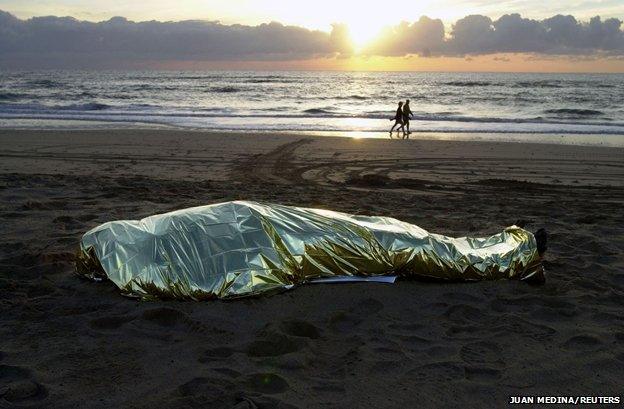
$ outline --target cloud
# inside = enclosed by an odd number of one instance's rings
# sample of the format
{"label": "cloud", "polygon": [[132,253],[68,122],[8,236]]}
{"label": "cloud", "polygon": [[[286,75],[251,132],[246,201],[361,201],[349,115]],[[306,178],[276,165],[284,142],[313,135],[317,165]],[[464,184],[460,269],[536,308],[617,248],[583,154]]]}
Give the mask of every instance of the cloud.
{"label": "cloud", "polygon": [[163,22],[152,21],[136,23],[117,16],[105,22],[96,23],[80,21],[69,17],[38,17],[23,21],[7,13],[0,11],[0,64],[16,65],[20,62],[37,66],[44,65],[90,66],[102,63],[110,63],[172,60],[179,61],[293,60],[321,56],[327,56],[346,51],[340,32],[343,28],[337,25],[338,34],[312,30],[273,22],[256,26],[236,25],[225,25],[218,22],[200,21]]}
{"label": "cloud", "polygon": [[371,45],[365,48],[364,53],[373,55],[390,56],[402,56],[408,54],[423,54],[428,55],[434,52],[438,52],[444,49],[444,39],[445,35],[444,26],[441,20],[423,16],[418,21],[411,23],[403,22],[396,26],[385,28],[376,40],[374,40]]}
{"label": "cloud", "polygon": [[[226,25],[215,21],[133,22],[121,17],[116,17],[99,23],[80,21],[70,17],[41,17],[21,20],[8,13],[0,11],[0,67],[36,68],[41,67],[115,67],[166,61],[290,61],[323,57],[350,56],[354,53],[347,25],[334,23],[330,32],[318,31],[274,22],[257,26],[239,25]],[[507,14],[495,20],[483,15],[472,15],[459,19],[447,32],[441,20],[423,17],[414,22],[404,22],[384,29],[378,37],[360,52],[365,56],[403,56],[417,54],[423,56],[463,56],[508,53],[522,53],[544,55],[610,56],[616,58],[624,55],[624,34],[621,20],[614,18],[603,20],[597,16],[586,22],[580,22],[572,16],[558,15],[541,20],[524,18],[517,14]]]}
{"label": "cloud", "polygon": [[602,21],[600,17],[594,17],[588,23],[579,22],[572,16],[559,15],[542,20],[525,19],[518,14],[507,14],[495,20],[483,15],[469,15],[457,21],[446,37],[442,22],[424,17],[412,24],[403,23],[385,30],[381,36],[366,52],[373,54],[391,56],[409,54],[452,56],[479,55],[503,53],[535,53],[549,55],[578,55],[597,54],[624,55],[624,33],[621,29],[622,20],[612,18]]}
{"label": "cloud", "polygon": [[346,56],[350,55],[354,52],[354,48],[350,38],[349,30],[347,24],[333,24],[329,39],[331,47],[334,51]]}
{"label": "cloud", "polygon": [[542,20],[526,19],[517,14],[505,15],[494,21],[485,16],[471,15],[457,21],[452,29],[443,54],[450,55],[504,53],[535,53],[556,55],[605,53],[624,54],[624,34],[620,29],[622,22],[613,18],[602,21],[600,17],[593,17],[588,24],[577,21],[573,16],[559,15]]}

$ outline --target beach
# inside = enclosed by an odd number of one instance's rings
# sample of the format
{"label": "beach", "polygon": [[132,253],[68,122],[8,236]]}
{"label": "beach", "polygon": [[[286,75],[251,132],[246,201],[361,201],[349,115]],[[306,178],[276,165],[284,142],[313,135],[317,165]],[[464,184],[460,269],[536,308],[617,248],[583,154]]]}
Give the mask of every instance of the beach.
{"label": "beach", "polygon": [[[51,131],[1,129],[0,134],[0,217],[3,233],[0,258],[0,407],[194,407],[253,408],[502,407],[514,396],[620,396],[624,368],[624,148],[534,143],[425,139],[414,133],[411,140],[323,137],[299,133],[211,132],[146,129],[65,130]],[[487,236],[524,219],[529,231],[544,227],[549,231],[549,248],[545,258],[546,284],[537,286],[515,281],[444,283],[399,280],[394,284],[309,284],[273,296],[223,302],[145,302],[124,298],[110,282],[92,283],[74,274],[73,260],[83,233],[110,220],[137,219],[158,213],[231,200],[251,200],[396,218],[448,236]]]}

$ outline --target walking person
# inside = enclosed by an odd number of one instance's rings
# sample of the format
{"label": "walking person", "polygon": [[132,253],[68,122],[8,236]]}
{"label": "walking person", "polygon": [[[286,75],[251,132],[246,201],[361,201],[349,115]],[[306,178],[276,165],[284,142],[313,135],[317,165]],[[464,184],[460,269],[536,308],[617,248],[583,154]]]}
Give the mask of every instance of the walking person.
{"label": "walking person", "polygon": [[410,131],[410,127],[409,125],[410,121],[410,117],[413,117],[413,114],[411,110],[409,105],[410,101],[408,98],[402,108],[402,117],[404,126],[403,135],[403,139],[409,139]]}
{"label": "walking person", "polygon": [[401,125],[396,129],[397,133],[397,137],[398,139],[399,132],[400,130],[404,132],[404,125],[403,120],[404,116],[402,106],[403,108],[403,103],[402,101],[398,103],[398,108],[396,112],[395,117],[390,119],[391,121],[394,120],[395,122],[391,128],[390,133],[390,138],[392,138],[392,133],[397,125]]}

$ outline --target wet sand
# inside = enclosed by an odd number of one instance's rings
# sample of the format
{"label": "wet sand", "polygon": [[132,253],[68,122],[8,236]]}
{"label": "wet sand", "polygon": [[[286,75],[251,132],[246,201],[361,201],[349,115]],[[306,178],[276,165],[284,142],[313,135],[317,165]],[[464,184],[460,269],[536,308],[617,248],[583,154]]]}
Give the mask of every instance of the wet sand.
{"label": "wet sand", "polygon": [[[624,149],[557,145],[429,140],[371,140],[294,135],[214,134],[168,131],[69,131],[45,132],[4,130],[0,132],[0,217],[3,235],[0,246],[0,407],[234,407],[238,408],[425,407],[502,407],[511,396],[618,396],[624,370]],[[453,284],[400,281],[395,284],[308,285],[274,296],[227,302],[140,302],[122,297],[112,284],[86,282],[73,274],[73,258],[82,234],[100,223],[117,219],[135,219],[176,209],[236,199],[255,200],[330,209],[354,213],[391,216],[446,235],[490,235],[521,218],[530,221],[529,230],[545,226],[550,232],[546,285],[538,286],[508,281]]]}

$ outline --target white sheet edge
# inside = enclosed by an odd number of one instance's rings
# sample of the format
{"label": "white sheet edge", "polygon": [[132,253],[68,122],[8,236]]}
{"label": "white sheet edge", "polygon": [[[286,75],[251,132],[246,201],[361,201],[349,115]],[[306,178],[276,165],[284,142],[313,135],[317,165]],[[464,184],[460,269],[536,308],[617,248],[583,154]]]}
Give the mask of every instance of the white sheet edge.
{"label": "white sheet edge", "polygon": [[309,283],[342,283],[363,282],[386,283],[395,283],[397,276],[376,276],[372,277],[350,276],[341,276],[339,277],[335,277],[321,278],[310,280]]}

